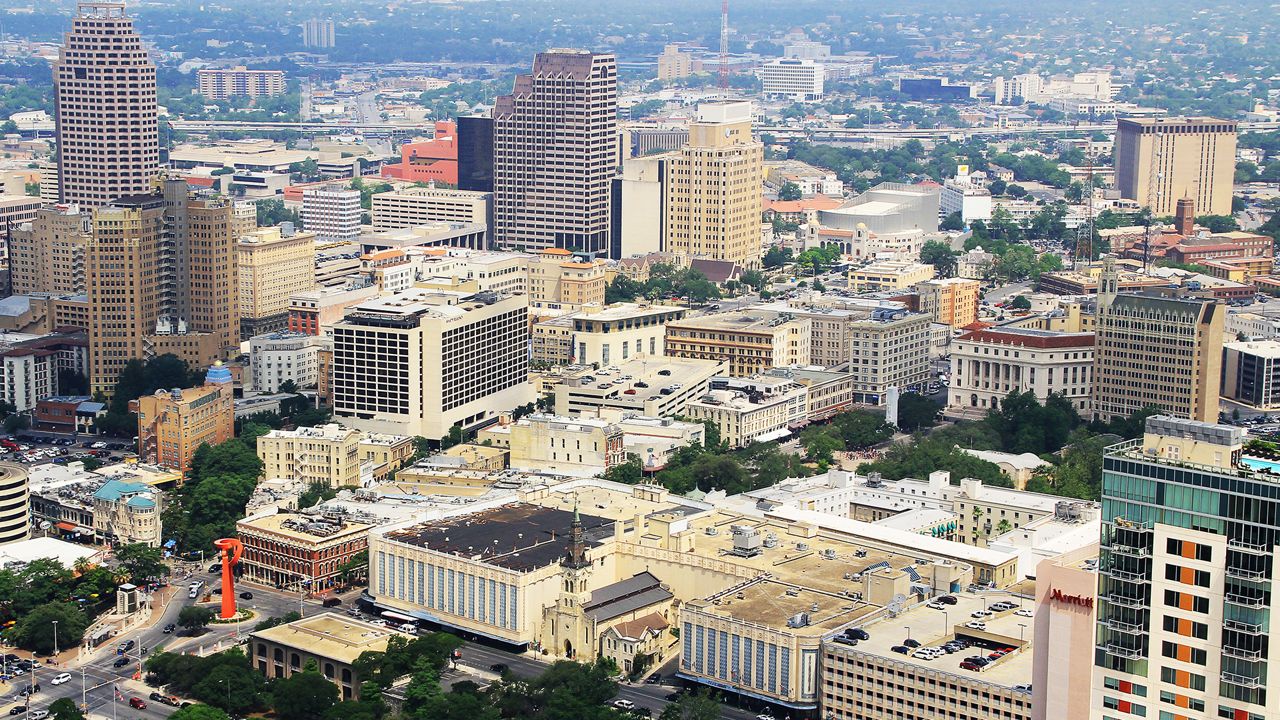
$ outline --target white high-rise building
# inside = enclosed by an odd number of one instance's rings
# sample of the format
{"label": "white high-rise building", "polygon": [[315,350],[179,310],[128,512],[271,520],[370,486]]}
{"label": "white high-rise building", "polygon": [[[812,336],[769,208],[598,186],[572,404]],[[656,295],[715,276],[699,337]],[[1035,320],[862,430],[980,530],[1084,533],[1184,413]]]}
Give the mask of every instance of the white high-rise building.
{"label": "white high-rise building", "polygon": [[359,237],[362,211],[360,191],[338,184],[331,184],[306,190],[303,195],[303,220],[306,230],[315,233],[318,241],[335,242],[355,242]]}
{"label": "white high-rise building", "polygon": [[810,59],[785,58],[775,60],[760,67],[757,71],[757,75],[761,81],[763,93],[770,97],[783,97],[800,102],[807,102],[821,100],[824,92],[824,67]]}

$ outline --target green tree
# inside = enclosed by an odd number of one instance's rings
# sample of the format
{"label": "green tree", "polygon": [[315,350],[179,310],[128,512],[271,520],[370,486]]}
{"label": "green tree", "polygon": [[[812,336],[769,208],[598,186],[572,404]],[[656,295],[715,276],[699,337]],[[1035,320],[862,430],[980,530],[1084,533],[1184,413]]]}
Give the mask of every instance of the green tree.
{"label": "green tree", "polygon": [[84,720],[85,717],[83,713],[73,700],[64,697],[58,699],[51,703],[47,709],[52,720]]}
{"label": "green tree", "polygon": [[1196,223],[1206,228],[1212,233],[1223,233],[1235,231],[1241,229],[1235,218],[1229,215],[1202,215],[1195,218]]}
{"label": "green tree", "polygon": [[33,197],[40,197],[40,182],[26,182],[24,185],[24,191],[25,195]]}
{"label": "green tree", "polygon": [[190,605],[182,608],[179,614],[177,624],[195,634],[203,631],[213,620],[216,612],[207,607]]}
{"label": "green tree", "polygon": [[803,196],[801,188],[796,183],[788,181],[782,185],[778,193],[778,199],[782,201],[791,201],[800,200]]}
{"label": "green tree", "polygon": [[140,543],[122,545],[116,549],[115,556],[121,567],[135,584],[144,584],[147,580],[161,578],[167,574],[168,569],[163,560],[163,551],[158,547],[153,547]]}
{"label": "green tree", "polygon": [[607,468],[603,476],[606,481],[616,482],[631,485],[639,483],[643,480],[643,464],[640,456],[628,452],[626,461]]}
{"label": "green tree", "polygon": [[938,277],[950,277],[954,272],[957,261],[958,253],[950,248],[945,242],[930,239],[923,244],[920,254],[920,261],[926,264],[933,265]]}
{"label": "green tree", "polygon": [[792,253],[790,249],[785,247],[775,245],[770,247],[763,256],[762,263],[765,268],[773,268],[780,267],[791,261],[792,257]]}
{"label": "green tree", "polygon": [[960,211],[955,211],[946,216],[941,222],[939,226],[941,230],[950,231],[962,231],[964,228],[964,222],[963,217]]}
{"label": "green tree", "polygon": [[898,427],[906,431],[912,432],[920,428],[932,427],[936,422],[939,406],[931,400],[916,393],[904,393],[899,397],[898,406]]}
{"label": "green tree", "polygon": [[295,672],[287,678],[275,680],[270,687],[273,708],[280,720],[313,720],[320,717],[339,701],[339,688],[320,673],[314,661],[310,661],[302,672]]}
{"label": "green tree", "polygon": [[17,619],[17,623],[12,632],[13,639],[19,647],[41,654],[51,654],[55,645],[54,623],[57,623],[56,634],[56,642],[59,649],[73,648],[79,645],[89,624],[89,618],[75,604],[68,602],[50,602],[39,606]]}
{"label": "green tree", "polygon": [[806,451],[806,456],[808,460],[818,463],[821,468],[829,466],[833,461],[835,452],[845,450],[845,443],[837,428],[833,426],[825,426],[813,425],[801,432],[799,440]]}
{"label": "green tree", "polygon": [[1018,310],[1030,310],[1032,306],[1030,300],[1024,295],[1016,295],[1010,303],[1009,307]]}
{"label": "green tree", "polygon": [[257,225],[261,227],[271,227],[276,226],[283,222],[291,222],[300,228],[301,224],[301,217],[297,211],[286,208],[282,199],[273,198],[259,199],[256,203]]}
{"label": "green tree", "polygon": [[254,626],[254,632],[269,629],[283,624],[287,624],[301,619],[301,615],[296,611],[291,611],[282,616],[273,616],[261,621]]}
{"label": "green tree", "polygon": [[659,716],[659,720],[717,720],[721,715],[721,706],[710,690],[702,689],[696,691],[683,693],[676,701],[666,705]]}
{"label": "green tree", "polygon": [[178,710],[170,716],[170,720],[229,720],[229,716],[223,710],[209,705],[197,704],[192,704]]}

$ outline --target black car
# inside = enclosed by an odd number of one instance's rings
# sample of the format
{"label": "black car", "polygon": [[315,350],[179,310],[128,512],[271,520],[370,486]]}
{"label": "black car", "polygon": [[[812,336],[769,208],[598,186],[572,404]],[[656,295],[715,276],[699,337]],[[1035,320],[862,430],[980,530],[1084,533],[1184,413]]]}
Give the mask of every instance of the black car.
{"label": "black car", "polygon": [[25,706],[19,706],[10,708],[9,715],[14,716],[24,714],[27,710]]}
{"label": "black car", "polygon": [[169,634],[173,633],[176,629],[176,625],[173,623],[169,623],[163,627],[162,632],[165,634]]}
{"label": "black car", "polygon": [[323,600],[322,605],[324,607],[334,607],[340,605],[343,601],[339,598],[335,597],[331,597]]}
{"label": "black car", "polygon": [[507,673],[510,669],[508,665],[504,663],[494,663],[489,666],[490,671],[501,675]]}
{"label": "black car", "polygon": [[246,591],[240,593],[239,595],[240,599],[249,600],[253,599],[253,593]]}
{"label": "black car", "polygon": [[916,648],[920,647],[920,641],[913,639],[909,638],[904,640],[902,644],[907,647],[912,648]]}
{"label": "black car", "polygon": [[123,656],[118,657],[113,664],[114,667],[117,668],[123,667],[130,664],[130,660],[127,656]]}
{"label": "black car", "polygon": [[870,638],[869,633],[865,630],[861,628],[854,628],[854,629],[847,631],[846,634],[859,640],[869,640]]}
{"label": "black car", "polygon": [[37,682],[36,684],[23,686],[19,693],[22,696],[29,696],[41,692],[41,685]]}
{"label": "black car", "polygon": [[910,650],[911,649],[904,645],[897,645],[890,648],[891,651],[896,653],[905,654],[903,655],[909,654]]}
{"label": "black car", "polygon": [[658,684],[662,682],[662,676],[659,674],[653,674],[646,678],[645,684]]}
{"label": "black car", "polygon": [[946,595],[936,598],[939,602],[950,605],[955,605],[958,603],[958,599],[954,596],[950,595]]}

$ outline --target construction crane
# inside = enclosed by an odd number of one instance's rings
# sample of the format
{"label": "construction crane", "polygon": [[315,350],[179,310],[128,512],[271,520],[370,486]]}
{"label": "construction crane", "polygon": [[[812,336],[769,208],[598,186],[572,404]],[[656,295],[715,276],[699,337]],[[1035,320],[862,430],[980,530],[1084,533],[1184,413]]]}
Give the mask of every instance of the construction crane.
{"label": "construction crane", "polygon": [[728,22],[729,0],[722,0],[719,57],[719,83],[721,94],[727,96],[729,87],[728,56]]}

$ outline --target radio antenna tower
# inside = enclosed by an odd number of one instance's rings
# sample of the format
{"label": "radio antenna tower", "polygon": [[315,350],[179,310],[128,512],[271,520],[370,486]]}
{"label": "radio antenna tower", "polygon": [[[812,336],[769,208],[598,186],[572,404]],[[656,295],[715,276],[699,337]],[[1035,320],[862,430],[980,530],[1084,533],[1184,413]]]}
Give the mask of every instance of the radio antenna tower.
{"label": "radio antenna tower", "polygon": [[729,0],[722,0],[720,41],[719,56],[719,84],[722,95],[727,96],[729,87],[728,76],[728,22]]}

